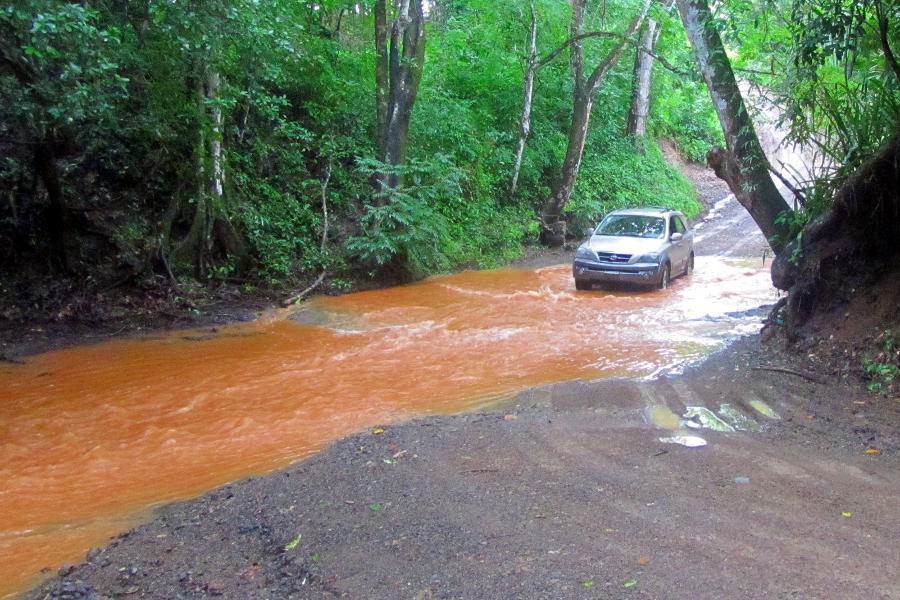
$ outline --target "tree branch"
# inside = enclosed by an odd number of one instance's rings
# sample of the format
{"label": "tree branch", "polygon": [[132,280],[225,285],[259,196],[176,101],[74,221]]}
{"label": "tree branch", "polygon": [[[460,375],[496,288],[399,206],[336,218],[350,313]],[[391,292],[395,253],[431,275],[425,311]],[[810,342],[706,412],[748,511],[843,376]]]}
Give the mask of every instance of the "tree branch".
{"label": "tree branch", "polygon": [[752,69],[740,68],[735,67],[733,70],[737,72],[741,72],[751,74],[771,76],[775,76],[776,73],[769,71],[764,71],[756,70]]}
{"label": "tree branch", "polygon": [[885,60],[893,72],[896,78],[900,81],[900,66],[890,46],[888,35],[889,23],[880,0],[875,2],[876,15],[879,29],[879,38],[885,58]]}
{"label": "tree branch", "polygon": [[581,34],[570,38],[563,43],[544,58],[537,62],[537,68],[541,68],[553,60],[564,50],[568,47],[584,39],[595,37],[623,37],[622,35],[614,32],[597,31]]}
{"label": "tree branch", "polygon": [[[564,42],[550,53],[540,60],[535,63],[537,70],[551,62],[564,50],[569,46],[577,41],[584,39],[598,37],[613,37],[621,39],[635,46],[639,45],[637,41],[623,34],[613,32],[599,31],[582,34],[569,39]],[[677,75],[688,78],[695,78],[697,74],[690,72],[681,70],[674,66],[662,56],[652,52],[646,53],[659,62],[664,68]]]}
{"label": "tree branch", "polygon": [[769,165],[769,171],[778,178],[795,197],[801,206],[804,206],[806,202],[806,197],[801,191],[794,187],[790,181],[770,164]]}
{"label": "tree branch", "polygon": [[[323,216],[323,227],[320,247],[323,257],[326,248],[329,224],[329,217],[327,201],[327,190],[331,175],[332,169],[332,162],[329,160],[324,178],[320,185]],[[287,306],[298,302],[319,285],[324,279],[327,273],[327,269],[323,267],[322,271],[313,283],[303,290],[284,301],[283,305]]]}

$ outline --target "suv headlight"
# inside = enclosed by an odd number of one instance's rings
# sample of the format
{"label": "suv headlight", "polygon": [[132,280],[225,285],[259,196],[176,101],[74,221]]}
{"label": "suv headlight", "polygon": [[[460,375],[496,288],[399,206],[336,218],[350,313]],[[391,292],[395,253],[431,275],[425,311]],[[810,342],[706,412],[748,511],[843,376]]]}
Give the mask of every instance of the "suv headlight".
{"label": "suv headlight", "polygon": [[635,262],[640,263],[654,263],[658,264],[660,257],[660,253],[653,252],[655,253],[648,253],[643,255],[638,258]]}
{"label": "suv headlight", "polygon": [[596,260],[596,256],[593,251],[589,248],[585,246],[580,246],[577,250],[575,256],[579,258],[584,258],[592,260]]}

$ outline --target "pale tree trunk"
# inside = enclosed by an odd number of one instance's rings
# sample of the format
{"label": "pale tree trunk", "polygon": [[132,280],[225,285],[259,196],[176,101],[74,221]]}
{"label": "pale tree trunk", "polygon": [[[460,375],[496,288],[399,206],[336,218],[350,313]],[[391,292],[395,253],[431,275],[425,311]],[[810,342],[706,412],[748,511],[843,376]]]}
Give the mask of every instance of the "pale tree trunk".
{"label": "pale tree trunk", "polygon": [[780,252],[788,242],[786,224],[777,222],[778,216],[791,210],[769,175],[769,164],[759,142],[751,117],[748,113],[729,61],[706,0],[677,0],[680,14],[719,119],[728,149],[714,148],[706,157],[718,176],[726,182],[732,192],[758,225],[776,254]]}
{"label": "pale tree trunk", "polygon": [[[399,167],[405,162],[410,119],[423,69],[425,44],[422,0],[400,0],[396,7],[396,16],[389,27],[386,0],[377,0],[375,5],[376,81],[377,141],[380,160],[391,167]],[[400,178],[395,172],[376,174],[376,181],[379,188],[394,188],[401,184]]]}
{"label": "pale tree trunk", "polygon": [[530,0],[531,23],[529,40],[530,46],[530,52],[527,60],[524,84],[523,104],[519,124],[519,132],[509,193],[510,197],[515,195],[517,188],[525,146],[530,133],[534,83],[535,76],[538,66],[537,37],[537,19],[534,0]]}
{"label": "pale tree trunk", "polygon": [[[643,147],[642,142],[646,134],[647,122],[649,114],[651,95],[652,75],[655,59],[653,55],[657,41],[661,32],[661,27],[655,19],[649,16],[642,30],[635,58],[632,101],[627,122],[626,133],[633,138],[638,147]],[[667,10],[671,7],[674,0],[666,0],[665,9]]]}
{"label": "pale tree trunk", "polygon": [[[172,253],[175,262],[193,264],[197,278],[205,278],[211,263],[211,244],[212,222],[210,200],[210,179],[209,175],[210,141],[205,132],[205,128],[201,125],[195,150],[195,192],[193,200],[194,210],[190,222],[190,227],[184,238],[178,241]],[[196,88],[196,99],[198,110],[202,116],[206,113],[206,107],[209,96],[209,76],[197,77]]]}
{"label": "pale tree trunk", "polygon": [[[223,118],[222,111],[218,104],[213,104],[210,116],[212,125],[212,134],[209,141],[209,151],[211,167],[210,191],[215,203],[220,204],[224,193],[224,170],[222,152]],[[221,77],[218,72],[212,71],[207,78],[207,98],[214,100],[219,100]]]}
{"label": "pale tree trunk", "polygon": [[189,230],[185,237],[178,242],[171,255],[177,261],[193,264],[197,277],[203,279],[209,276],[216,252],[237,257],[239,269],[247,255],[244,243],[224,213],[224,163],[222,142],[224,119],[221,109],[217,104],[221,91],[221,75],[213,70],[198,78],[196,92],[199,111],[206,116],[210,125],[208,136],[201,127],[196,148],[196,190],[194,198],[194,209]]}
{"label": "pale tree trunk", "polygon": [[[555,247],[564,244],[566,229],[565,221],[561,218],[562,210],[569,200],[574,189],[584,150],[594,99],[603,81],[618,61],[630,38],[641,25],[649,8],[650,0],[644,0],[638,13],[631,22],[626,31],[603,61],[595,67],[590,76],[585,80],[582,73],[583,60],[579,40],[577,44],[572,44],[571,64],[573,79],[573,113],[568,142],[567,152],[558,178],[554,184],[551,194],[544,203],[541,216],[541,242]],[[574,0],[573,13],[573,39],[578,39],[583,18],[583,0]],[[577,23],[579,29],[578,33],[574,32]]]}

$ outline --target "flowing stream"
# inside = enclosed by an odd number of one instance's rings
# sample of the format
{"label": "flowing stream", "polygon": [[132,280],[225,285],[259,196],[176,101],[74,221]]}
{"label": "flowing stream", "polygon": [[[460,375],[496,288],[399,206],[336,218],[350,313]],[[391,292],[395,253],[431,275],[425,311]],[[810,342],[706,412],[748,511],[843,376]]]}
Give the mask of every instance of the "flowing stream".
{"label": "flowing stream", "polygon": [[469,271],[401,287],[314,300],[293,311],[276,312],[251,323],[121,340],[34,356],[22,364],[0,364],[0,598],[10,596],[36,581],[42,570],[81,560],[88,549],[143,520],[154,505],[193,496],[236,478],[266,472],[300,460],[343,435],[423,415],[473,410],[532,386],[571,379],[651,375],[701,357],[735,335],[757,330],[761,320],[754,308],[777,300],[767,271],[758,262],[698,256],[695,275],[675,280],[669,290],[646,292],[634,290],[575,292],[569,266],[529,270]]}

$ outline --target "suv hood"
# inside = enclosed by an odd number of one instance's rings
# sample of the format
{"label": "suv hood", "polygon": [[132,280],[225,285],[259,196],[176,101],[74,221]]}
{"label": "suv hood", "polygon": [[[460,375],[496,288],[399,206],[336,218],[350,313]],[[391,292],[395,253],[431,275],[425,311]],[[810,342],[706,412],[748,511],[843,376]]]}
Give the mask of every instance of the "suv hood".
{"label": "suv hood", "polygon": [[595,252],[606,252],[620,254],[625,254],[638,255],[660,251],[666,243],[664,239],[630,237],[610,236],[599,236],[595,235],[588,240],[585,245]]}

